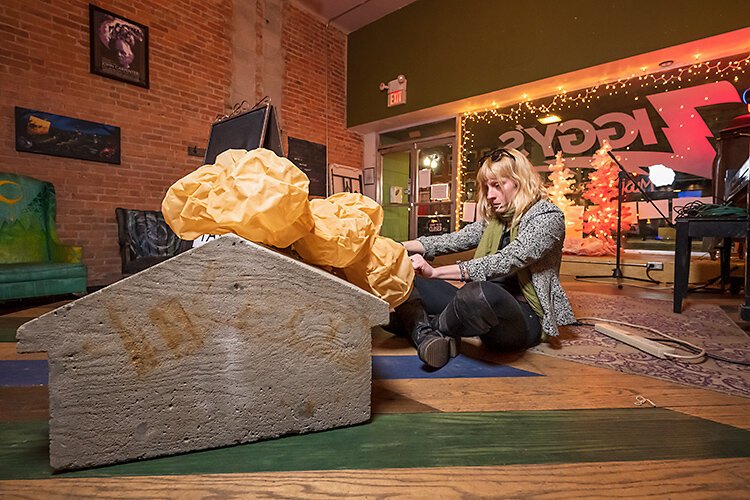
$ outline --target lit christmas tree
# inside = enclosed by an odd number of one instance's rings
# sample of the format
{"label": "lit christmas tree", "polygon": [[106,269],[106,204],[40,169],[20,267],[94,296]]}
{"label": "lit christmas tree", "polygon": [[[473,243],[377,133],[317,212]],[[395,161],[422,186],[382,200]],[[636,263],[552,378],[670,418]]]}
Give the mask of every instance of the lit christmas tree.
{"label": "lit christmas tree", "polygon": [[[591,164],[594,169],[589,175],[589,181],[584,192],[583,197],[595,205],[588,207],[584,216],[583,232],[601,240],[612,254],[615,250],[615,240],[618,222],[617,213],[618,187],[618,180],[619,168],[607,153],[611,150],[611,146],[605,141],[602,147],[597,151],[592,158]],[[630,221],[631,214],[628,205],[622,205],[621,230],[623,235],[632,225]]]}
{"label": "lit christmas tree", "polygon": [[576,223],[570,209],[573,205],[573,201],[566,196],[573,192],[572,185],[574,182],[574,173],[569,169],[564,166],[564,161],[562,158],[562,151],[559,151],[556,156],[556,162],[549,167],[551,172],[548,177],[552,184],[547,189],[549,200],[562,210],[565,216],[566,224],[566,230],[573,229]]}

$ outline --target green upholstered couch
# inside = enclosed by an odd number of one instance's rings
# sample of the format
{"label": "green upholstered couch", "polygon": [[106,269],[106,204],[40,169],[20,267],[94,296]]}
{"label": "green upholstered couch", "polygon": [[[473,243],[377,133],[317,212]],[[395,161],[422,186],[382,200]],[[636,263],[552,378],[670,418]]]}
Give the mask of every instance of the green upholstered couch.
{"label": "green upholstered couch", "polygon": [[54,186],[50,183],[15,174],[0,173],[0,300],[86,292],[87,274],[85,266],[81,263],[82,247],[63,245],[58,239],[56,225],[56,200]]}

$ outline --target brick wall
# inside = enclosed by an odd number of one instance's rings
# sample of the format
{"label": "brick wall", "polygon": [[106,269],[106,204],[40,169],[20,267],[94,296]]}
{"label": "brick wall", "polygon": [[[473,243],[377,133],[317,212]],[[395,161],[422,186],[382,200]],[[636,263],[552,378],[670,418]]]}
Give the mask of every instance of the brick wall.
{"label": "brick wall", "polygon": [[[0,171],[15,172],[52,182],[57,189],[59,238],[65,243],[82,245],[91,285],[110,283],[119,277],[120,262],[114,209],[119,206],[142,209],[158,209],[166,189],[177,179],[201,165],[201,159],[186,155],[188,145],[205,146],[212,119],[227,109],[231,74],[231,36],[229,29],[233,0],[189,0],[161,2],[155,0],[99,1],[97,5],[148,26],[150,50],[150,89],[146,89],[89,73],[88,1],[62,0],[5,0],[0,7]],[[362,167],[362,140],[344,129],[345,83],[345,36],[285,1],[285,21],[283,46],[287,54],[283,105],[280,116],[285,135],[325,143],[325,79],[326,57],[329,65],[328,120],[330,161]],[[121,127],[122,164],[118,165],[15,152],[13,110],[14,105]]]}
{"label": "brick wall", "polygon": [[283,87],[284,97],[282,112],[285,135],[317,143],[328,144],[328,161],[362,169],[363,143],[360,135],[346,129],[346,36],[339,31],[312,17],[305,11],[290,4],[285,12],[282,41],[284,52],[286,71]]}

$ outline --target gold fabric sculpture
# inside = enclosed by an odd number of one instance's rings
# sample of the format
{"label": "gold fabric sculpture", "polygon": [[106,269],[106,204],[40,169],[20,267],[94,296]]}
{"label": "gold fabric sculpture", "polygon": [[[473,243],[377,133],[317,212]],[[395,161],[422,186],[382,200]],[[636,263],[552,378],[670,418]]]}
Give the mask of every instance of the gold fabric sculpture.
{"label": "gold fabric sculpture", "polygon": [[373,200],[357,193],[338,193],[327,198],[308,201],[309,181],[305,174],[289,161],[268,150],[258,149],[252,151],[229,150],[219,155],[214,165],[205,165],[184,177],[170,187],[162,203],[162,211],[167,222],[177,235],[184,239],[194,239],[204,234],[220,234],[233,233],[252,241],[282,248],[291,246],[307,263],[341,269],[347,280],[386,301],[394,307],[406,300],[413,286],[414,272],[403,245],[378,235],[383,222],[383,208]]}
{"label": "gold fabric sculpture", "polygon": [[357,209],[333,203],[327,199],[315,199],[310,202],[314,223],[312,231],[295,242],[292,247],[300,256],[306,262],[317,265],[341,268],[348,266],[362,256],[363,251],[368,251],[372,244],[372,239],[375,234],[374,226],[369,216],[364,212]]}
{"label": "gold fabric sculpture", "polygon": [[279,157],[269,150],[257,149],[252,151],[238,150],[228,150],[219,155],[214,165],[206,165],[189,174],[170,187],[162,204],[162,211],[167,222],[180,238],[192,240],[204,234],[220,234],[233,233],[252,241],[282,248],[289,246],[312,229],[313,221],[308,201],[309,181],[305,174],[285,158]]}

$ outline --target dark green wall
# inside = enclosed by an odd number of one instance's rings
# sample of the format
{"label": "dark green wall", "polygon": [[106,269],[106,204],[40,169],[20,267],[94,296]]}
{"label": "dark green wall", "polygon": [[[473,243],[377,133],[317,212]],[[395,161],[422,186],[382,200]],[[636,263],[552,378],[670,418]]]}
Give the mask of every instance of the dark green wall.
{"label": "dark green wall", "polygon": [[[567,0],[507,1],[493,0],[420,0],[348,35],[348,125],[353,126],[501,89],[750,26],[750,0]],[[387,109],[385,92],[379,91],[378,84],[395,78],[400,73],[408,78],[407,105]]]}

